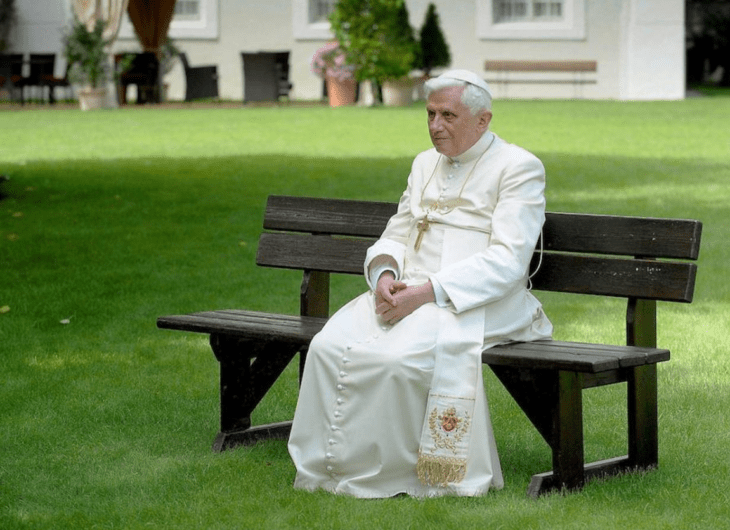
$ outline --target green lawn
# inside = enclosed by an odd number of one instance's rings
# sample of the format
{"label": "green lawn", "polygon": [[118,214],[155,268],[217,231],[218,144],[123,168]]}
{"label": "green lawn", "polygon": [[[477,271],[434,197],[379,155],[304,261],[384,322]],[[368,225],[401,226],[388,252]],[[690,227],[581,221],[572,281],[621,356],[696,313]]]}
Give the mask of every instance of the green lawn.
{"label": "green lawn", "polygon": [[[293,194],[397,201],[415,153],[429,147],[423,108],[385,109],[306,107],[170,109],[137,108],[92,112],[42,108],[22,111],[0,106],[0,173],[10,177],[0,188],[0,373],[0,528],[362,529],[581,528],[697,529],[730,527],[730,428],[726,419],[730,406],[730,291],[727,276],[730,206],[730,94],[715,91],[706,97],[677,102],[496,101],[492,130],[540,155],[547,169],[549,210],[701,219],[704,229],[695,301],[692,305],[659,304],[659,343],[672,351],[672,361],[660,365],[660,469],[651,473],[592,482],[581,493],[530,500],[524,494],[532,474],[550,469],[550,450],[488,369],[484,375],[507,487],[482,498],[361,500],[292,490],[294,471],[283,442],[273,441],[214,455],[210,450],[218,419],[217,365],[203,336],[158,330],[154,321],[158,315],[233,307],[296,313],[299,274],[255,268],[254,257],[266,197],[270,194]],[[622,342],[624,302],[538,293],[556,327],[556,339]],[[585,407],[587,458],[594,460],[624,454],[625,448],[624,389],[619,386],[588,391]],[[255,422],[290,419],[296,402],[296,374],[293,366],[255,413]],[[361,278],[336,279],[334,307],[363,290]]]}

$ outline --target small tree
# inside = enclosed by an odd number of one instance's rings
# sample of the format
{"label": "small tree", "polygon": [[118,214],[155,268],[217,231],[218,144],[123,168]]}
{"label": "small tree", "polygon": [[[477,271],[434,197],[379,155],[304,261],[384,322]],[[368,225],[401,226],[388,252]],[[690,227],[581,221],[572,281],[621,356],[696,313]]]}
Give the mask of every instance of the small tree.
{"label": "small tree", "polygon": [[102,86],[105,81],[108,68],[107,61],[108,57],[105,49],[108,43],[103,37],[103,32],[105,28],[105,21],[97,20],[93,30],[88,30],[86,25],[76,19],[69,33],[65,38],[65,54],[67,62],[70,66],[69,75],[73,82],[84,83],[94,88]]}
{"label": "small tree", "polygon": [[451,61],[450,51],[440,27],[439,17],[434,4],[430,2],[420,33],[420,66],[423,70],[425,75],[429,77],[432,69],[438,67],[445,67],[449,65]]}
{"label": "small tree", "polygon": [[380,82],[405,76],[414,68],[417,55],[417,44],[411,27],[408,22],[408,14],[404,0],[339,0],[330,16],[331,26],[337,40],[347,56],[347,63],[354,66],[357,81],[373,80]]}

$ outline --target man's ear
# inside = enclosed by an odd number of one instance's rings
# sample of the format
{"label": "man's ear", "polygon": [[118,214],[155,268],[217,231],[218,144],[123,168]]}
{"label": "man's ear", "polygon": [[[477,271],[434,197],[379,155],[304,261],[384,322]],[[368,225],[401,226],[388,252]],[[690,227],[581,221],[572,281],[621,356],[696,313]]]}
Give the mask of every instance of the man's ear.
{"label": "man's ear", "polygon": [[480,114],[478,118],[477,126],[480,133],[484,133],[488,128],[492,118],[492,113],[484,109]]}

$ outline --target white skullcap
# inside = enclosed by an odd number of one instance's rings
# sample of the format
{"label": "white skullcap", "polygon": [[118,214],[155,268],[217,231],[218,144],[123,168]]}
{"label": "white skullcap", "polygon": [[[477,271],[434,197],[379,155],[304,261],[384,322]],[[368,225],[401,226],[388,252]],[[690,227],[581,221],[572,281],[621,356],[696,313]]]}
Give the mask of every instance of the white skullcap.
{"label": "white skullcap", "polygon": [[456,80],[463,81],[476,86],[486,91],[491,100],[492,97],[492,93],[487,83],[480,77],[476,74],[468,70],[458,69],[446,71],[437,78],[455,79]]}

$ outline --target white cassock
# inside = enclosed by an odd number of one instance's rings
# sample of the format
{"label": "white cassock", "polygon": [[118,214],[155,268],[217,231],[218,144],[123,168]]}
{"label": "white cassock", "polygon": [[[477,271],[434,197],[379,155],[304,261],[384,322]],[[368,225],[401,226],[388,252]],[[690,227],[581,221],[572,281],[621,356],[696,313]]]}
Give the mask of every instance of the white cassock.
{"label": "white cassock", "polygon": [[[389,497],[401,493],[419,497],[445,495],[475,496],[504,485],[481,376],[480,349],[511,341],[550,339],[553,329],[538,300],[528,291],[529,264],[545,218],[545,173],[541,162],[527,151],[506,142],[488,131],[466,153],[450,159],[431,149],[416,156],[406,189],[382,236],[368,251],[364,272],[371,289],[341,308],[311,342],[288,448],[297,469],[295,488],[320,489],[367,498]],[[373,287],[383,267],[395,271],[396,277],[413,286],[432,280],[438,303],[425,304],[395,325],[388,325],[375,314]],[[463,444],[465,467],[457,479],[435,484],[419,478],[420,455],[455,445]],[[451,417],[441,409],[430,409],[438,385],[463,374],[474,374],[464,378],[465,399],[471,394],[471,407]],[[450,395],[461,393],[462,386],[451,384]],[[427,229],[418,231],[418,223],[425,221]]]}

